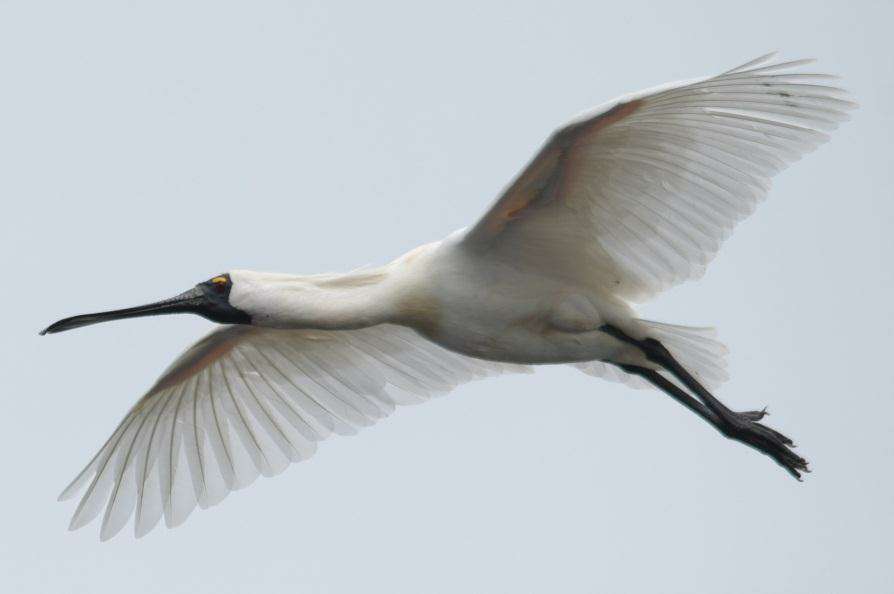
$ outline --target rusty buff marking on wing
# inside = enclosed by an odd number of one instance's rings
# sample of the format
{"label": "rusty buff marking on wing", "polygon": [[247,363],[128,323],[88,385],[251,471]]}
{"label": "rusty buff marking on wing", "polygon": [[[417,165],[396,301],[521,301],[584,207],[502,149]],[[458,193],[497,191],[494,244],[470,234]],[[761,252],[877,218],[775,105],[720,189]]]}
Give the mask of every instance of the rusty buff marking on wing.
{"label": "rusty buff marking on wing", "polygon": [[501,212],[491,219],[489,227],[492,234],[502,230],[508,222],[518,218],[540,197],[543,190],[554,184],[556,171],[562,165],[562,161],[572,157],[571,153],[580,143],[581,138],[588,137],[602,129],[615,123],[629,116],[641,107],[643,100],[639,99],[618,104],[596,119],[575,124],[560,132],[537,157],[532,169],[516,181],[506,193],[506,199]]}
{"label": "rusty buff marking on wing", "polygon": [[162,378],[150,391],[147,396],[152,395],[186,380],[199,373],[212,363],[228,354],[237,344],[245,332],[252,332],[252,328],[246,327],[246,329],[234,336],[229,337],[209,350],[200,349],[186,360],[183,364]]}

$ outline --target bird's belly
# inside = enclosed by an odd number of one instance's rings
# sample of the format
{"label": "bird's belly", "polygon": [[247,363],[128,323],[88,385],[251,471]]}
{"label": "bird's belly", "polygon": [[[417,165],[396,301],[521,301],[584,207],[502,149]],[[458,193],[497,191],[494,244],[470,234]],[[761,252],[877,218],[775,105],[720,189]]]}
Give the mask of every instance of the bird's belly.
{"label": "bird's belly", "polygon": [[408,290],[401,308],[400,322],[412,327],[432,341],[450,350],[478,358],[508,362],[536,364],[594,360],[607,357],[617,349],[618,341],[598,330],[603,324],[630,317],[631,311],[628,305],[593,287],[574,285],[568,280],[527,272],[502,263],[473,258],[447,244],[425,261],[425,274]]}
{"label": "bird's belly", "polygon": [[579,303],[567,304],[568,297],[559,296],[553,299],[533,300],[492,299],[483,297],[443,312],[436,327],[421,330],[426,337],[447,349],[477,358],[507,362],[530,364],[544,364],[603,359],[611,356],[619,347],[618,340],[598,330],[606,321],[595,308],[581,307]]}
{"label": "bird's belly", "polygon": [[524,364],[552,364],[612,359],[619,346],[618,341],[606,334],[596,330],[588,333],[578,334],[557,333],[551,336],[540,336],[522,331],[509,331],[498,335],[469,333],[468,332],[443,335],[429,338],[441,346],[455,352],[472,357],[495,361]]}

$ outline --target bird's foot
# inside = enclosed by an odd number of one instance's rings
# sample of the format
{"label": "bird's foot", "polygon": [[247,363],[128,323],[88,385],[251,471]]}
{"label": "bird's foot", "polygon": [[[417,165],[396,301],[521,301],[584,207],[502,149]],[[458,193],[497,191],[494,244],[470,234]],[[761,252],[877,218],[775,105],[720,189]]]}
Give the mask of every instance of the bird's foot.
{"label": "bird's foot", "polygon": [[790,449],[796,446],[790,438],[771,428],[756,422],[766,416],[766,409],[759,411],[752,411],[741,413],[731,412],[723,416],[724,426],[721,430],[725,436],[755,448],[773,459],[797,479],[801,481],[801,472],[809,472],[807,461]]}

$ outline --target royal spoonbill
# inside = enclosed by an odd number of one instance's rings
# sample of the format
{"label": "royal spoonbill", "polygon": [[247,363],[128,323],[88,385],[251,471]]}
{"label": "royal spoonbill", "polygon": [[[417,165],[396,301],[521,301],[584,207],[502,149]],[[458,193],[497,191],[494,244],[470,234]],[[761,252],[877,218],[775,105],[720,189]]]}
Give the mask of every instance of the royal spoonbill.
{"label": "royal spoonbill", "polygon": [[798,479],[808,466],[789,438],[761,422],[765,411],[734,412],[712,394],[725,378],[725,350],[712,331],[639,319],[633,306],[674,285],[700,276],[736,223],[748,216],[770,188],[770,177],[822,143],[855,103],[825,75],[803,71],[809,60],[774,62],[772,53],[718,75],[665,85],[618,98],[576,118],[554,133],[475,225],[415,249],[384,266],[347,273],[303,276],[239,270],[222,273],[172,298],[138,307],[70,317],[50,325],[42,333],[55,333],[109,320],[189,312],[222,324],[181,355],[127,414],[96,455],[59,497],[64,500],[85,489],[69,528],[77,529],[103,513],[101,539],[113,537],[133,515],[136,536],[146,534],[164,515],[167,526],[180,525],[194,508],[214,505],[261,474],[269,476],[314,453],[317,443],[334,433],[347,435],[388,415],[399,404],[421,401],[472,379],[503,373],[528,372],[533,364],[571,364],[587,374],[663,391],[728,437],[769,456]]}

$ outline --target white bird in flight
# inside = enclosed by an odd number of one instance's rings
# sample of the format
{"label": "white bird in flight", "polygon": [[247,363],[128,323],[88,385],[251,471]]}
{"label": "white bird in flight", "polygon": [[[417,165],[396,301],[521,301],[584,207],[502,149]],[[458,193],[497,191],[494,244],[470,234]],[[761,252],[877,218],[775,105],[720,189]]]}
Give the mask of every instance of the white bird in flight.
{"label": "white bird in flight", "polygon": [[733,412],[711,393],[725,378],[725,347],[714,339],[714,331],[641,320],[632,307],[681,282],[700,276],[736,223],[748,216],[770,188],[770,177],[822,143],[855,104],[843,90],[830,85],[831,76],[802,72],[809,59],[774,64],[772,53],[716,76],[674,83],[615,99],[571,121],[556,131],[475,225],[413,250],[382,267],[346,273],[304,276],[235,270],[214,277],[173,298],[150,305],[62,319],[41,333],[53,333],[109,320],[173,313],[195,313],[222,324],[181,355],[127,414],[96,455],[59,497],[65,500],[86,488],[69,526],[79,529],[102,513],[101,539],[113,537],[133,515],[135,535],[143,536],[164,517],[169,528],[181,524],[195,508],[217,505],[227,494],[312,455],[318,442],[333,434],[350,434],[388,415],[399,404],[420,402],[470,380],[502,373],[527,372],[535,364],[572,364],[585,373],[631,384],[657,387],[714,426],[723,435],[765,453],[798,479],[808,466],[787,437],[759,422],[765,411]]}

